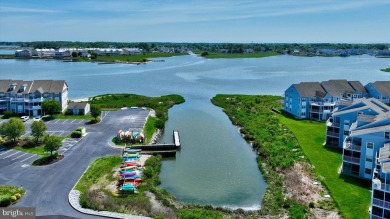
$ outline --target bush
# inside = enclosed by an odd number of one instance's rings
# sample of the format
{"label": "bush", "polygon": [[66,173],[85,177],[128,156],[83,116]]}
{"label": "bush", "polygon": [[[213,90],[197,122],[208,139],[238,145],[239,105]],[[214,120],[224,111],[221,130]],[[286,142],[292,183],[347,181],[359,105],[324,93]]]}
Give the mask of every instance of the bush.
{"label": "bush", "polygon": [[6,207],[10,205],[12,201],[11,202],[11,197],[8,195],[4,195],[6,196],[1,196],[0,199],[0,207]]}
{"label": "bush", "polygon": [[314,208],[315,207],[315,203],[314,202],[310,202],[309,205],[310,208]]}
{"label": "bush", "polygon": [[16,192],[15,196],[18,200],[19,199],[21,198],[21,194],[17,193]]}
{"label": "bush", "polygon": [[99,118],[98,116],[95,121],[95,119],[90,120],[89,124],[90,123],[91,124],[95,124],[100,122],[101,120],[100,116]]}
{"label": "bush", "polygon": [[158,129],[164,129],[165,125],[165,122],[160,119],[157,119],[155,122],[155,127]]}
{"label": "bush", "polygon": [[58,156],[58,153],[56,153],[51,156],[50,155],[48,156],[43,157],[36,160],[31,164],[35,166],[47,165],[54,161]]}
{"label": "bush", "polygon": [[75,130],[77,131],[81,131],[80,132],[86,127],[79,127]]}
{"label": "bush", "polygon": [[11,201],[13,202],[17,201],[17,199],[15,195],[13,196],[11,196]]}
{"label": "bush", "polygon": [[73,131],[71,134],[71,138],[81,138],[82,136],[81,131]]}
{"label": "bush", "polygon": [[5,111],[3,117],[3,119],[9,119],[10,117],[14,116],[14,113],[11,111]]}

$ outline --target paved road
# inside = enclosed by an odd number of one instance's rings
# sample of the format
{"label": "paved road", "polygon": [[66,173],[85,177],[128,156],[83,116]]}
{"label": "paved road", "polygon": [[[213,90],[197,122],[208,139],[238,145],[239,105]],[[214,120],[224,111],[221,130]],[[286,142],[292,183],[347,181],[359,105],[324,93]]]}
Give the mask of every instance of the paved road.
{"label": "paved road", "polygon": [[[63,215],[80,218],[96,218],[96,216],[91,216],[79,213],[72,208],[68,202],[68,194],[78,180],[91,162],[100,157],[110,155],[120,155],[121,151],[108,146],[107,142],[111,140],[118,130],[141,129],[149,112],[141,109],[128,109],[117,111],[109,112],[104,118],[101,123],[93,125],[85,125],[88,135],[74,144],[64,152],[65,156],[60,162],[47,166],[39,167],[31,166],[23,167],[11,164],[3,166],[0,159],[0,184],[5,184],[21,186],[28,191],[16,205],[22,207],[36,207],[37,216],[48,215]],[[54,122],[54,127],[48,125],[50,130],[55,128],[62,129],[73,128],[72,123],[62,123],[63,127],[57,126],[58,124]],[[76,128],[81,125],[76,124]]]}

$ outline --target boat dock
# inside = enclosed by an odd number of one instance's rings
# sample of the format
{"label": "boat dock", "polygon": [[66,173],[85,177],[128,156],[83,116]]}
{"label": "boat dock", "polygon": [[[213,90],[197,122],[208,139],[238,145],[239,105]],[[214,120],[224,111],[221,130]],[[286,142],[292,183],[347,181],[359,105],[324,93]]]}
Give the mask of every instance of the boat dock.
{"label": "boat dock", "polygon": [[173,143],[163,144],[158,144],[140,145],[136,145],[128,146],[125,148],[132,149],[137,149],[141,150],[140,154],[147,154],[151,155],[155,154],[159,154],[163,156],[175,156],[177,151],[175,150],[180,149],[181,145],[179,133],[176,129],[173,132]]}

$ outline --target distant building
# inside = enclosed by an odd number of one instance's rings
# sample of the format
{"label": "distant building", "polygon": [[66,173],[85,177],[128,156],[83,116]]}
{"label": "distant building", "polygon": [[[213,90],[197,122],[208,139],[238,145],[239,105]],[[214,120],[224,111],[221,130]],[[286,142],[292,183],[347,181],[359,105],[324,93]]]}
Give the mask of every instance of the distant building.
{"label": "distant building", "polygon": [[54,57],[55,55],[55,50],[53,49],[33,49],[32,52],[32,56],[41,57],[39,58],[46,57]]}
{"label": "distant building", "polygon": [[90,111],[90,104],[88,103],[84,103],[72,102],[74,103],[69,103],[68,106],[67,110],[67,114],[80,115],[85,115],[89,113]]}
{"label": "distant building", "polygon": [[32,55],[32,54],[31,50],[27,49],[22,49],[24,50],[16,50],[15,53],[15,57],[31,57]]}
{"label": "distant building", "polygon": [[133,55],[142,54],[142,49],[138,48],[123,48],[122,51],[123,55]]}
{"label": "distant building", "polygon": [[37,116],[43,114],[41,106],[42,102],[46,99],[53,99],[59,102],[61,107],[61,112],[67,108],[68,94],[68,87],[67,83],[63,80],[37,80],[33,81],[13,80],[0,80],[0,111],[11,111],[17,114],[24,114],[30,116]]}

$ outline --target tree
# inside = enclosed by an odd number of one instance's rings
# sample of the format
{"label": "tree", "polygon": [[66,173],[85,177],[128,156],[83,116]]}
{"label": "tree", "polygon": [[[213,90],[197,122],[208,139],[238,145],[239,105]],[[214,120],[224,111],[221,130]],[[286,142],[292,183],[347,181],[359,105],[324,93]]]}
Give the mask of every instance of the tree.
{"label": "tree", "polygon": [[25,126],[21,120],[14,118],[12,118],[8,120],[10,121],[5,122],[1,125],[0,132],[1,135],[13,139],[13,142],[16,143],[16,139],[25,133]]}
{"label": "tree", "polygon": [[73,58],[76,58],[78,54],[76,53],[78,52],[72,52],[71,55]]}
{"label": "tree", "polygon": [[31,136],[34,136],[36,140],[35,141],[37,144],[38,142],[40,137],[42,137],[47,129],[47,127],[45,123],[41,120],[39,121],[34,121],[31,126]]}
{"label": "tree", "polygon": [[98,105],[91,105],[90,111],[91,115],[95,118],[95,122],[97,119],[97,117],[101,115],[101,107]]}
{"label": "tree", "polygon": [[55,135],[49,136],[51,135],[46,135],[44,139],[45,147],[44,145],[44,150],[46,151],[50,151],[51,155],[49,156],[52,156],[53,151],[57,151],[61,145],[62,143],[62,139],[59,137]]}
{"label": "tree", "polygon": [[52,118],[52,116],[60,111],[60,103],[57,101],[53,99],[47,99],[42,102],[42,110],[43,110],[45,114],[49,114]]}

